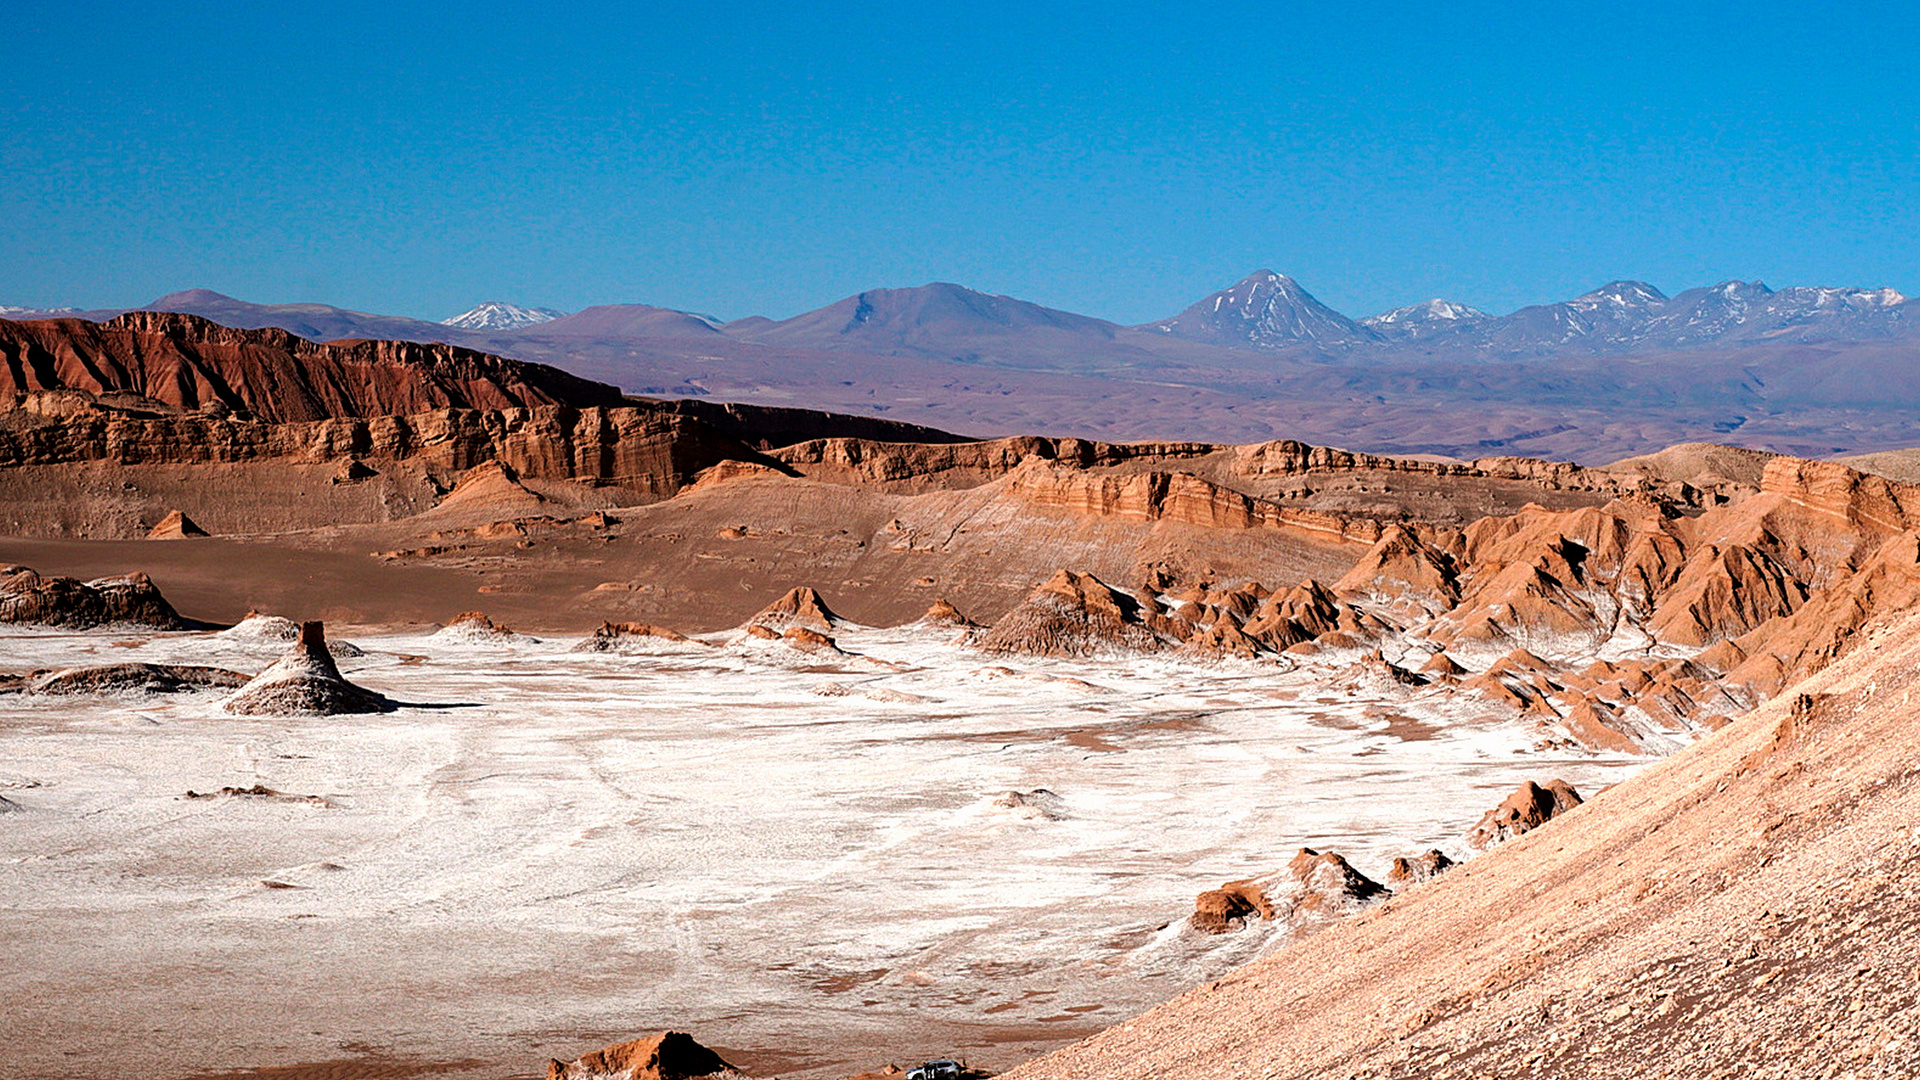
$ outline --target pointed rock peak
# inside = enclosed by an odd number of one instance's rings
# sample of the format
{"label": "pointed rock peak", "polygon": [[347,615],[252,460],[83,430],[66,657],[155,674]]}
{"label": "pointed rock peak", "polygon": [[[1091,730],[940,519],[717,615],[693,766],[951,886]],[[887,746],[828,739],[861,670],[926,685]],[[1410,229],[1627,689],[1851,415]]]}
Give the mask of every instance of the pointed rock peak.
{"label": "pointed rock peak", "polygon": [[825,631],[844,624],[844,620],[830,609],[817,591],[810,587],[801,586],[793,589],[761,610],[748,621],[750,625],[776,629],[791,626],[807,627]]}
{"label": "pointed rock peak", "polygon": [[1379,339],[1378,335],[1319,302],[1290,276],[1263,269],[1193,305],[1175,317],[1141,327],[1180,338],[1230,347],[1276,348],[1296,344],[1341,347]]}
{"label": "pointed rock peak", "polygon": [[933,625],[973,628],[980,626],[965,615],[943,597],[936,599],[922,618],[922,622]]}
{"label": "pointed rock peak", "polygon": [[1164,644],[1159,634],[1146,625],[1141,603],[1132,595],[1116,590],[1092,575],[1062,569],[1057,572],[991,628],[978,643],[979,647],[990,652],[1061,656],[1087,656],[1113,651],[1140,652],[1160,650]]}
{"label": "pointed rock peak", "polygon": [[632,1080],[685,1080],[719,1074],[737,1075],[735,1068],[716,1053],[686,1033],[671,1031],[606,1047],[567,1062],[551,1059],[548,1066],[547,1080],[611,1080],[614,1076]]}
{"label": "pointed rock peak", "polygon": [[147,538],[153,540],[184,539],[209,536],[209,533],[178,509],[168,512],[165,518],[149,532]]}

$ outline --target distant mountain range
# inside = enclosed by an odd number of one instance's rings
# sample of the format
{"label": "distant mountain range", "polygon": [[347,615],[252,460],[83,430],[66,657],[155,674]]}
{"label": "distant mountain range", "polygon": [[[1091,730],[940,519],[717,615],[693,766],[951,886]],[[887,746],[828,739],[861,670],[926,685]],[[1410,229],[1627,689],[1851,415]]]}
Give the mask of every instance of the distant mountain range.
{"label": "distant mountain range", "polygon": [[[1698,437],[1790,452],[1825,453],[1920,443],[1909,419],[1920,406],[1920,304],[1890,289],[1768,286],[1737,280],[1668,295],[1643,282],[1616,281],[1568,300],[1495,315],[1440,298],[1356,320],[1332,309],[1284,274],[1261,270],[1165,319],[1132,327],[948,283],[867,291],[788,319],[749,317],[731,321],[645,304],[600,305],[569,314],[492,300],[443,323],[354,311],[323,304],[253,304],[200,288],[161,297],[144,309],[194,314],[237,328],[278,327],[312,340],[387,339],[454,344],[516,359],[544,362],[640,394],[721,399],[859,413],[981,434],[1041,431],[1113,438],[1176,437],[1239,441],[1278,436],[1369,449],[1461,454],[1509,452],[1598,460]],[[99,321],[120,312],[7,309],[0,318],[77,317]]]}
{"label": "distant mountain range", "polygon": [[317,340],[357,337],[438,340],[462,331],[486,337],[700,338],[715,335],[770,346],[936,356],[993,361],[1021,353],[1160,351],[1153,338],[1231,349],[1345,357],[1364,352],[1390,356],[1535,357],[1557,354],[1599,355],[1714,348],[1761,342],[1857,342],[1920,339],[1920,304],[1889,288],[1792,287],[1774,290],[1759,282],[1729,281],[1668,296],[1647,282],[1615,281],[1571,299],[1498,316],[1440,298],[1356,320],[1328,307],[1286,274],[1263,269],[1171,316],[1135,328],[948,283],[870,290],[782,321],[756,316],[725,322],[703,315],[640,304],[601,305],[573,314],[491,300],[441,323],[366,313],[315,303],[256,305],[201,288],[170,294],[138,309],[36,309],[0,306],[0,318],[75,316],[96,319],[139,309],[192,313],[241,328],[277,327]]}

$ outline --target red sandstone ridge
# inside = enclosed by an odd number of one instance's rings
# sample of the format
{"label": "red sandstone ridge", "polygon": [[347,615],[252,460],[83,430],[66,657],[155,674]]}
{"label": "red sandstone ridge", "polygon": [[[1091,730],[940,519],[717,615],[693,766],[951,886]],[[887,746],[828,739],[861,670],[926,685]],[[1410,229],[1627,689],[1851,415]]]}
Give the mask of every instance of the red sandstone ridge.
{"label": "red sandstone ridge", "polygon": [[700,1044],[686,1033],[671,1031],[610,1046],[584,1055],[570,1062],[550,1060],[547,1073],[548,1080],[685,1080],[713,1076],[738,1076],[737,1071],[714,1051]]}
{"label": "red sandstone ridge", "polygon": [[0,409],[16,408],[32,394],[75,390],[111,407],[138,412],[202,412],[242,414],[268,423],[409,414],[444,408],[499,409],[563,405],[614,406],[624,401],[620,391],[543,365],[512,361],[449,345],[385,341],[360,341],[317,344],[276,329],[236,330],[191,315],[135,311],[96,325],[75,318],[19,323],[0,320]]}

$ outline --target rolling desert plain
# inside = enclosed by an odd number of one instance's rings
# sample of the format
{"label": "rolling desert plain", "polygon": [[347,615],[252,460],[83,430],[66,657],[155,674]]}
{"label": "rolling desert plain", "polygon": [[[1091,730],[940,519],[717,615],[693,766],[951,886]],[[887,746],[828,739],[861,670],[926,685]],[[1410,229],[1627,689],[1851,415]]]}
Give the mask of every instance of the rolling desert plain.
{"label": "rolling desert plain", "polygon": [[253,306],[199,290],[130,312],[16,313],[0,330],[0,1075],[39,1078],[605,1078],[889,1076],[933,1058],[1015,1078],[1899,1076],[1920,1072],[1920,940],[1911,933],[1920,867],[1920,486],[1903,382],[1911,303],[1890,290],[1771,289],[1736,282],[1668,297],[1631,282],[1503,318],[1442,304],[1350,320],[1264,271],[1159,323],[1127,328],[949,286],[869,292],[794,320],[724,323],[637,305],[562,315],[491,304],[440,327],[310,305]]}

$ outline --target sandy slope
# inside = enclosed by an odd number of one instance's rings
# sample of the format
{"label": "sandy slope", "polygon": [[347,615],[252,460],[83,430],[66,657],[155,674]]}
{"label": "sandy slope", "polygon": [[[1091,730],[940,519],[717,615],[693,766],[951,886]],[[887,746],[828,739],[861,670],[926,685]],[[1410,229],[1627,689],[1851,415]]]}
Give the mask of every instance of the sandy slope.
{"label": "sandy slope", "polygon": [[1076,1077],[1732,1077],[1908,1076],[1920,1069],[1920,941],[1912,932],[1920,874],[1920,741],[1912,720],[1920,653],[1920,614],[1886,625],[1834,667],[1772,703],[1546,827],[1432,883],[1086,1042],[1013,1071],[1022,1080]]}

